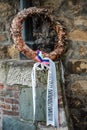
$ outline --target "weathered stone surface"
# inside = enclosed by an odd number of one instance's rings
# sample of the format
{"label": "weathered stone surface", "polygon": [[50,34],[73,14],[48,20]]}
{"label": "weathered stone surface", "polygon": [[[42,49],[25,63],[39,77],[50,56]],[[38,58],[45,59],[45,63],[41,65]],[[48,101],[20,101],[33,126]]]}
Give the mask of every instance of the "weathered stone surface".
{"label": "weathered stone surface", "polygon": [[[18,62],[12,63],[14,62],[10,63],[8,71],[7,80],[7,84],[11,85],[18,84],[31,86],[31,72],[32,68],[31,64],[26,65],[28,66],[24,65],[23,61],[21,64],[23,64],[21,66],[16,63]],[[15,63],[16,65],[17,66],[14,65]]]}
{"label": "weathered stone surface", "polygon": [[1,2],[0,3],[0,11],[1,13],[0,14],[3,16],[2,12],[6,12],[8,9],[8,11],[11,10],[11,5],[9,3]]}
{"label": "weathered stone surface", "polygon": [[72,75],[71,74],[71,78],[69,75],[69,83],[67,88],[66,93],[67,96],[69,109],[70,113],[70,117],[71,117],[74,123],[76,129],[77,128],[78,128],[82,130],[82,128],[86,129],[87,127],[87,122],[86,124],[87,115],[86,117],[87,113],[87,105],[86,107],[87,101],[87,86],[86,88],[87,84],[87,78],[86,76]]}
{"label": "weathered stone surface", "polygon": [[[6,85],[14,86],[15,84],[19,86],[20,94],[20,114],[21,118],[25,119],[26,120],[33,120],[33,116],[32,113],[33,115],[32,102],[33,102],[32,99],[32,92],[31,75],[32,69],[34,62],[32,61],[23,61],[8,60],[10,61],[6,60],[8,61],[2,61],[1,64],[0,78],[2,84],[3,82]],[[37,81],[36,94],[37,92],[36,101],[36,120],[41,121],[45,121],[46,119],[46,95],[47,79],[47,71],[37,71]],[[5,94],[7,94],[9,98],[12,97],[13,93],[9,91],[6,91]],[[59,80],[58,63],[59,62],[56,62],[57,76],[58,80]],[[59,83],[58,86],[59,87],[60,87]],[[59,91],[60,93],[60,88]]]}
{"label": "weathered stone surface", "polygon": [[5,67],[6,67],[6,65],[0,62],[0,83],[4,84],[6,80],[6,73],[7,75],[6,71],[7,71]]}
{"label": "weathered stone surface", "polygon": [[[20,92],[20,114],[21,118],[23,118],[25,120],[33,120],[33,105],[32,92],[32,88],[22,88]],[[46,86],[44,86],[44,89],[41,85],[40,87],[36,87],[36,121],[45,121],[46,119]]]}
{"label": "weathered stone surface", "polygon": [[[32,92],[31,79],[29,82],[29,76],[32,77],[31,76],[32,67],[34,63],[33,61],[24,61],[6,60],[8,61],[3,61],[0,63],[5,64],[4,68],[6,71],[5,84],[6,88],[3,92],[2,95],[3,93],[5,97],[5,101],[9,103],[11,102],[12,104],[12,110],[13,110],[10,114],[9,110],[3,112],[6,112],[11,115],[13,111],[14,114],[15,116],[16,110],[19,110],[20,114],[19,114],[21,119],[28,121],[33,120],[33,109]],[[37,77],[36,98],[36,120],[39,121],[46,121],[46,98],[47,80],[47,71],[45,70],[43,71],[37,71]],[[13,102],[12,98],[15,98],[13,90],[15,90],[19,93],[18,94],[20,93],[20,98],[19,103],[20,107],[14,108],[13,107]],[[59,83],[59,78],[58,62],[56,62],[57,75],[57,79],[58,83]],[[58,84],[59,92],[59,94],[61,94],[60,85],[61,84]],[[29,69],[29,75],[26,76],[26,75],[25,73],[28,72],[28,67]],[[7,84],[9,85],[8,87],[6,86]],[[26,80],[22,80],[25,79],[25,76],[26,78]],[[19,95],[18,97],[16,97],[18,100]],[[8,98],[6,101],[6,97]],[[60,105],[62,106],[61,103]],[[18,80],[17,78],[18,76]],[[15,85],[16,83],[17,85]],[[15,87],[17,86],[17,88]]]}
{"label": "weathered stone surface", "polygon": [[0,21],[0,30],[1,32],[5,31],[5,23],[4,23]]}
{"label": "weathered stone surface", "polygon": [[[31,61],[25,61],[27,62],[23,61],[16,61],[12,62],[14,61],[9,61],[8,63],[7,61],[8,67],[7,82],[8,85],[12,85],[16,84],[27,85],[31,87],[31,74],[33,66],[33,63],[35,62]],[[41,86],[41,85],[43,86],[47,84],[47,73],[49,72],[45,71],[37,71],[37,86]],[[60,75],[58,73],[58,62],[56,62],[57,75]],[[56,77],[60,78],[58,76]]]}
{"label": "weathered stone surface", "polygon": [[42,6],[44,6],[46,8],[51,9],[48,11],[53,11],[58,9],[61,5],[64,0],[59,0],[61,1],[55,0],[54,1],[52,0],[48,1],[50,0],[45,0],[40,2]]}
{"label": "weathered stone surface", "polygon": [[77,41],[82,41],[87,42],[87,31],[83,31],[76,29],[78,30],[74,30],[68,34],[70,40]]}
{"label": "weathered stone surface", "polygon": [[[85,97],[87,96],[87,87],[86,87],[87,86],[87,82],[86,79],[80,79],[82,77],[78,78],[78,80],[75,79],[73,80],[73,83],[71,82],[71,83],[69,83],[68,88],[69,91],[71,91],[72,95],[70,95],[69,93],[67,95],[68,95],[74,99],[74,98],[80,98],[80,100],[82,100],[82,102],[81,103],[83,102],[84,103],[84,101],[86,101]],[[74,105],[82,105],[82,104],[74,104]],[[72,107],[71,105],[70,107]],[[74,108],[75,106],[73,106]],[[81,99],[81,98],[83,98]],[[74,97],[74,98],[73,97]],[[73,103],[74,103],[74,102]]]}
{"label": "weathered stone surface", "polygon": [[86,59],[87,57],[87,42],[83,42],[77,41],[79,42],[73,41],[71,41],[70,45],[71,43],[71,47],[73,51],[71,57],[72,58],[82,59],[80,58],[84,59],[82,58]]}
{"label": "weathered stone surface", "polygon": [[33,105],[32,92],[32,88],[25,88],[27,87],[23,88],[20,90],[20,94],[19,98],[20,102],[20,117],[25,120],[33,120]]}
{"label": "weathered stone surface", "polygon": [[[12,11],[13,7],[13,3],[12,5],[11,1],[6,2],[8,1],[5,2],[3,1],[0,1],[0,16],[2,19],[3,20],[4,20],[11,17],[13,13],[13,16],[15,13],[16,7],[17,9],[16,1],[14,5],[15,9],[14,7],[14,11],[13,9]],[[18,2],[18,1],[17,0],[17,2]]]}
{"label": "weathered stone surface", "polygon": [[87,45],[86,47],[84,46],[80,46],[78,51],[79,51],[80,56],[82,57],[83,56],[87,56]]}
{"label": "weathered stone surface", "polygon": [[[0,59],[4,59],[8,58],[6,59],[13,58],[15,57],[12,56],[11,58],[10,56],[7,51],[9,50],[7,48],[9,47],[6,45],[10,45],[11,43],[10,39],[11,35],[10,37],[10,32],[11,22],[14,16],[17,12],[19,6],[18,2],[19,4],[19,0],[18,0],[14,2],[13,0],[11,1],[12,0],[7,0],[5,1],[1,0],[0,3]],[[1,45],[4,46],[2,49]],[[6,49],[3,49],[4,48]]]}
{"label": "weathered stone surface", "polygon": [[0,43],[3,42],[4,42],[9,39],[7,38],[6,33],[2,33],[4,34],[0,34]]}
{"label": "weathered stone surface", "polygon": [[84,80],[80,81],[82,80],[78,81],[79,80],[76,81],[72,84],[71,89],[74,95],[75,94],[77,93],[79,96],[79,94],[86,95],[87,93],[87,81],[85,80]]}
{"label": "weathered stone surface", "polygon": [[67,76],[66,75],[66,80],[67,84],[70,83],[72,83],[78,80],[82,80],[80,81],[85,80],[87,80],[87,75],[83,75],[75,74],[71,74]]}
{"label": "weathered stone surface", "polygon": [[67,67],[67,63],[69,59],[87,59],[87,42],[75,41],[69,41],[70,48],[68,49],[66,54],[64,55],[66,55],[66,59],[63,60],[66,60],[65,63]]}
{"label": "weathered stone surface", "polygon": [[43,126],[38,126],[40,127],[36,130],[56,130],[54,129],[59,130],[68,130],[68,128],[66,127],[62,128],[64,127],[56,128],[52,127],[48,126],[49,127]]}
{"label": "weathered stone surface", "polygon": [[74,25],[81,28],[85,30],[87,29],[87,17],[81,16],[77,16],[79,17],[75,17],[74,21]]}
{"label": "weathered stone surface", "polygon": [[7,50],[7,46],[0,46],[0,59],[8,59],[9,57]]}
{"label": "weathered stone surface", "polygon": [[[0,59],[19,59],[19,53],[17,49],[16,49],[14,45],[8,45],[9,43],[9,41],[5,41],[7,42],[2,43],[4,42],[0,42]],[[3,46],[3,44],[4,44],[4,45]]]}
{"label": "weathered stone surface", "polygon": [[10,59],[18,59],[19,57],[19,53],[16,47],[15,48],[15,44],[11,45],[9,45],[7,49],[8,54]]}
{"label": "weathered stone surface", "polygon": [[[87,58],[87,1],[85,0],[37,0],[33,0],[33,5],[44,7],[49,9],[49,12],[53,12],[51,13],[58,17],[56,19],[60,21],[66,28],[67,32],[69,32],[69,39],[72,41],[68,43],[69,46],[68,51],[66,54],[66,61],[65,59],[66,69],[67,73],[69,74],[68,79],[66,77],[66,83],[67,81],[70,83],[69,86],[67,82],[66,87],[66,93],[69,97],[67,98],[69,102],[70,112],[71,113],[70,117],[72,117],[74,126],[75,126],[74,130],[86,130],[87,128],[87,116],[86,118],[87,113],[86,108],[87,104],[86,97],[83,98],[81,95],[84,95],[86,91],[86,84],[87,84],[85,80],[87,80],[87,62],[85,62]],[[7,79],[7,83],[13,85],[17,83],[19,87],[20,86],[22,86],[20,84],[24,84],[24,86],[28,86],[29,88],[31,82],[30,77],[28,78],[27,70],[28,68],[31,73],[31,70],[25,65],[26,69],[22,74],[21,68],[22,70],[22,67],[20,68],[18,64],[14,63],[17,65],[12,66],[7,63],[6,62],[5,66],[3,62],[3,68],[1,64],[0,73],[0,79],[1,83],[5,83]],[[1,41],[2,41],[0,44],[3,44],[3,40],[6,45],[7,45],[7,40],[4,40],[5,37],[2,36],[3,33],[7,32],[9,37],[10,28],[11,22],[15,14],[18,12],[19,8],[19,0],[13,1],[15,0],[1,0],[0,3],[0,21]],[[1,59],[12,58],[18,58],[16,54],[16,52],[12,46],[8,49],[7,50],[7,46],[6,46],[6,50],[0,49],[0,57]],[[39,76],[40,72],[37,77],[37,81],[38,85],[36,86],[42,86],[42,84],[46,84],[45,76],[47,76],[48,75],[44,73],[44,77],[43,78]],[[84,92],[81,86],[83,83],[84,89],[85,87]],[[70,73],[74,73],[74,75],[70,76]],[[76,73],[78,73],[83,76],[76,75]],[[74,94],[77,98],[72,98]],[[82,98],[78,98],[78,96],[79,95]],[[17,79],[16,76],[20,76]],[[26,76],[22,75],[24,73]],[[20,65],[20,66],[24,65],[21,63],[23,65]],[[16,69],[16,71],[13,70]],[[68,67],[69,64],[69,69]],[[21,74],[21,79],[20,77]],[[44,78],[44,83],[43,81]],[[24,80],[26,81],[21,81]],[[75,89],[78,88],[77,90]]]}
{"label": "weathered stone surface", "polygon": [[71,59],[70,61],[69,59],[68,66],[67,67],[70,72],[73,73],[87,73],[87,60],[85,59],[79,59],[81,60],[75,59]]}
{"label": "weathered stone surface", "polygon": [[12,118],[4,117],[3,122],[3,130],[36,130],[36,128],[33,124],[25,123],[27,122],[22,122],[16,119]]}

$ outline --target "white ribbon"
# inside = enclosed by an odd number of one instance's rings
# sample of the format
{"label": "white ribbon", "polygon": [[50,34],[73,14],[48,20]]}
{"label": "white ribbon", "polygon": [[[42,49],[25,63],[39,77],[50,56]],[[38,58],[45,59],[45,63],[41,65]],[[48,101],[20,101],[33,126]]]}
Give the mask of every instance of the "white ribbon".
{"label": "white ribbon", "polygon": [[53,127],[57,127],[59,126],[58,117],[58,98],[57,85],[56,74],[56,70],[55,63],[53,61],[49,59],[49,65],[46,65],[39,62],[34,64],[32,71],[32,86],[33,102],[33,120],[35,123],[35,118],[36,102],[36,89],[35,91],[36,85],[36,70],[41,70],[46,69],[48,70],[48,74],[47,87],[47,91],[46,106],[46,118],[47,116],[46,120],[47,126],[50,125],[55,126]]}

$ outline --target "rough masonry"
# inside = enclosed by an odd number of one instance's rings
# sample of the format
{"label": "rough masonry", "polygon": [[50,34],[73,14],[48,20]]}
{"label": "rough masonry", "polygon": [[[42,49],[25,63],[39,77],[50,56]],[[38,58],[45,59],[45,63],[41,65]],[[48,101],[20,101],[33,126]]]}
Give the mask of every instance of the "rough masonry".
{"label": "rough masonry", "polygon": [[[66,82],[65,86],[66,90],[66,96],[67,98],[70,117],[71,118],[74,129],[75,130],[79,129],[80,130],[86,130],[87,128],[87,99],[87,88],[86,90],[87,82],[87,1],[85,0],[37,0],[33,0],[33,5],[39,7],[44,7],[49,9],[50,13],[51,13],[56,16],[59,21],[63,24],[66,30],[67,34],[67,36],[64,53],[61,58],[64,64],[65,70],[65,78]],[[10,28],[11,22],[13,18],[19,10],[19,0],[15,1],[11,0],[0,0],[0,57],[1,61],[0,62],[1,66],[0,73],[0,94],[1,92],[3,96],[6,94],[11,98],[11,100],[7,100],[5,105],[1,106],[4,108],[5,107],[8,109],[14,110],[13,113],[6,113],[14,115],[14,113],[18,115],[19,117],[18,104],[18,100],[14,101],[13,98],[15,94],[16,97],[20,96],[16,93],[19,93],[18,86],[15,86],[15,82],[13,79],[13,83],[10,79],[11,79],[11,74],[13,70],[12,67],[5,63],[2,64],[2,60],[9,59],[19,59],[19,55],[17,50],[16,50],[12,40],[10,36]],[[6,91],[6,80],[9,85],[10,83],[11,85],[10,87],[8,84],[8,89],[11,89],[8,91]],[[25,72],[24,73],[22,69],[21,75],[28,73],[27,72],[27,68]],[[21,78],[18,82],[16,78],[16,82],[18,83],[23,82]],[[26,83],[22,84],[25,86],[29,81],[25,79]],[[4,93],[1,91],[3,87],[4,85],[5,87]],[[0,102],[1,100],[3,103],[4,98],[0,98]],[[6,78],[7,72],[8,73],[9,73],[7,80]],[[5,67],[10,67],[10,71]],[[10,102],[13,102],[13,105],[10,105]],[[20,77],[20,73],[16,76]],[[17,71],[20,72],[20,71],[17,67]],[[25,89],[21,92],[24,93]],[[8,101],[9,105],[7,103]]]}

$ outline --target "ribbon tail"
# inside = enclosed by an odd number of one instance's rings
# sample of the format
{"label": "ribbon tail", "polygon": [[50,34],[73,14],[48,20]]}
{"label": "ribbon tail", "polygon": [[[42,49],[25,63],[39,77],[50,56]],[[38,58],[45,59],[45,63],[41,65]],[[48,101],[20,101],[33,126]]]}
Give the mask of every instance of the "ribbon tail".
{"label": "ribbon tail", "polygon": [[55,127],[59,127],[58,116],[58,100],[57,85],[56,74],[56,70],[55,63],[53,61],[49,60],[50,64],[48,73],[48,77],[47,92],[47,100],[46,104],[47,108],[47,115],[46,113],[47,117],[47,126],[50,125],[51,125]]}
{"label": "ribbon tail", "polygon": [[31,76],[32,78],[32,89],[33,101],[33,123],[35,123],[35,116],[36,104],[36,89],[35,91],[36,85],[36,75],[35,64],[34,67],[33,67]]}

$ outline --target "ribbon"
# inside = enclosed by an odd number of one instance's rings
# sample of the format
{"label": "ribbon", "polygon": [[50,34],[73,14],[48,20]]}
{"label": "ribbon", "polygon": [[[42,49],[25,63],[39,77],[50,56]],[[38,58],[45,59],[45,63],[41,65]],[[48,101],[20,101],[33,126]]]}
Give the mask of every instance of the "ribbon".
{"label": "ribbon", "polygon": [[35,91],[36,85],[36,70],[40,70],[47,69],[48,71],[47,87],[47,91],[46,104],[46,122],[47,126],[50,125],[54,126],[55,127],[59,127],[58,116],[58,98],[57,85],[56,74],[56,70],[55,63],[51,60],[48,58],[43,58],[42,56],[42,52],[40,51],[37,56],[39,62],[35,63],[32,70],[32,86],[33,102],[33,122],[35,122],[36,102],[36,89]]}
{"label": "ribbon", "polygon": [[37,50],[36,52],[37,56],[35,57],[36,61],[40,62],[47,65],[49,64],[49,59],[44,57],[45,52],[44,52]]}
{"label": "ribbon", "polygon": [[35,122],[35,113],[36,111],[35,112],[36,108],[36,88],[35,90],[36,86],[36,70],[41,70],[50,68],[48,66],[39,62],[38,62],[34,64],[31,75],[32,83],[32,88],[33,102],[33,122]]}
{"label": "ribbon", "polygon": [[58,98],[57,85],[56,74],[56,70],[55,63],[51,60],[49,60],[50,64],[48,72],[48,76],[47,87],[47,104],[46,102],[47,111],[46,116],[47,114],[47,126],[50,125],[54,126],[55,127],[59,127],[58,116]]}

